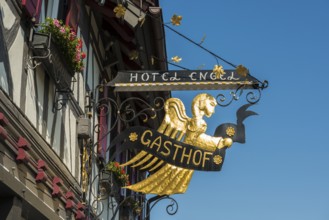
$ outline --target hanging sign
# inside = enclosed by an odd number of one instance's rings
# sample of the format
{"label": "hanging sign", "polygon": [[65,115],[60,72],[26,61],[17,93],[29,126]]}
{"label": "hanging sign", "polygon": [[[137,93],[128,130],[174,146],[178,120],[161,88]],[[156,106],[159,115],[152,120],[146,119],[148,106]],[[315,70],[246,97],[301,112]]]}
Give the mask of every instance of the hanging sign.
{"label": "hanging sign", "polygon": [[179,141],[171,138],[161,133],[156,130],[140,126],[135,126],[127,129],[113,140],[110,147],[119,143],[121,144],[119,151],[124,151],[128,149],[138,149],[144,151],[165,162],[182,168],[189,169],[207,171],[220,171],[225,158],[225,148],[217,149],[214,152],[210,152],[200,148]]}
{"label": "hanging sign", "polygon": [[246,117],[253,114],[253,112],[246,112],[247,106],[243,107],[240,111],[242,116],[238,118],[238,124],[229,123],[219,126],[214,136],[206,134],[207,124],[203,117],[211,117],[215,111],[216,99],[212,96],[206,93],[201,93],[194,97],[192,104],[192,117],[187,116],[184,103],[180,99],[174,98],[167,99],[163,106],[165,113],[163,120],[157,130],[141,126],[135,126],[126,129],[112,141],[109,147],[110,151],[116,148],[116,153],[111,156],[115,157],[125,151],[138,149],[139,153],[120,166],[130,166],[143,171],[147,170],[151,173],[148,177],[141,181],[125,187],[137,192],[148,193],[160,195],[167,195],[185,192],[192,177],[194,170],[209,171],[220,171],[224,160],[226,149],[230,147],[233,142],[243,142],[244,136],[239,133],[244,132],[242,121]]}
{"label": "hanging sign", "polygon": [[253,89],[259,87],[259,81],[250,75],[244,76],[239,75],[235,70],[226,70],[218,79],[212,70],[190,70],[168,71],[154,71],[146,70],[144,71],[130,71],[118,72],[117,76],[110,82],[107,85],[115,87],[114,91],[161,91],[184,90],[215,90],[236,89],[240,86],[245,86],[245,89]]}

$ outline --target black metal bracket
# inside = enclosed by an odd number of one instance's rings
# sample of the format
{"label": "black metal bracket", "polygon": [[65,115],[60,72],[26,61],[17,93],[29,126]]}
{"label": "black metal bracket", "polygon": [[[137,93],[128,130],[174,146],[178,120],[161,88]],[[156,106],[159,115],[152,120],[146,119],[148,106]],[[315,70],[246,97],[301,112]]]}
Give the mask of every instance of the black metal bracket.
{"label": "black metal bracket", "polygon": [[72,93],[73,94],[71,89],[61,90],[56,88],[55,91],[53,101],[53,106],[52,111],[55,112],[64,108],[65,106],[66,108],[67,103],[71,98]]}

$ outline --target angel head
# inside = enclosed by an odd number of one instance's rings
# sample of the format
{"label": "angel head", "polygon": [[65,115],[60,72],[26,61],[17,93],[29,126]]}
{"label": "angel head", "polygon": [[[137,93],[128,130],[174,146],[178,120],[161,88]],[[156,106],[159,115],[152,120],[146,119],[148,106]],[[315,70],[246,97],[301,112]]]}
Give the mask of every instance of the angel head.
{"label": "angel head", "polygon": [[204,93],[200,94],[199,94],[193,99],[192,104],[192,113],[193,117],[198,117],[196,118],[203,117],[204,115],[207,117],[211,117],[215,111],[215,108],[217,104],[216,99],[212,96],[208,94]]}

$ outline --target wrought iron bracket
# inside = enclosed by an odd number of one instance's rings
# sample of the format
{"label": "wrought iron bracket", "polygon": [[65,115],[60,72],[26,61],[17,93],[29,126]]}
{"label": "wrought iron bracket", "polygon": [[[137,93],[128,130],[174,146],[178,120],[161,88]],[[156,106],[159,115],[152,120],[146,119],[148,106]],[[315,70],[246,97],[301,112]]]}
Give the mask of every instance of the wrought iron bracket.
{"label": "wrought iron bracket", "polygon": [[216,97],[217,103],[219,106],[226,107],[230,105],[233,101],[238,101],[242,97],[244,92],[247,91],[246,96],[245,94],[246,101],[250,104],[255,104],[260,101],[261,97],[262,90],[268,87],[268,81],[265,80],[264,82],[259,82],[259,85],[258,85],[252,89],[245,89],[244,85],[239,86],[235,91],[230,91],[228,95],[223,93],[219,93]]}
{"label": "wrought iron bracket", "polygon": [[[113,180],[111,173],[106,179],[102,179],[102,183],[106,182],[107,186],[104,185],[100,187],[98,191],[99,191],[98,195],[91,205],[92,208],[88,211],[88,216],[94,215],[96,218],[102,215],[103,211],[106,209],[113,209],[113,214],[111,220],[115,220],[121,208],[126,207],[130,209],[130,211],[134,212],[134,216],[140,216],[139,219],[144,220],[150,220],[151,211],[160,201],[165,200],[169,200],[170,203],[166,206],[166,211],[168,215],[175,215],[178,210],[178,202],[173,198],[167,195],[157,196],[159,195],[147,199],[145,194],[134,194],[118,200],[116,193],[112,191],[116,189],[115,184]],[[104,202],[110,195],[110,198],[115,198],[115,201],[111,200],[108,205],[108,207],[104,207]]]}
{"label": "wrought iron bracket", "polygon": [[52,111],[55,112],[60,110],[66,107],[68,101],[72,99],[71,98],[72,94],[73,94],[71,89],[66,89],[62,90],[57,88],[55,90],[53,101],[53,106]]}

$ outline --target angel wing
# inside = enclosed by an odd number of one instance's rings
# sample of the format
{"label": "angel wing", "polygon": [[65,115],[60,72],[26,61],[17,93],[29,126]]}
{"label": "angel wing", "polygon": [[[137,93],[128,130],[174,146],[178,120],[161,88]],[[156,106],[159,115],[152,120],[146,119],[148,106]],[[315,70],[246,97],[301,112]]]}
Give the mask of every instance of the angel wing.
{"label": "angel wing", "polygon": [[[132,167],[136,167],[141,170],[156,171],[145,179],[135,184],[125,187],[134,191],[139,192],[161,195],[167,195],[181,193],[185,192],[191,179],[194,170],[191,170],[182,168],[166,163],[163,161],[144,151],[142,151],[126,163],[121,165],[122,166],[132,165]],[[189,123],[190,119],[186,114],[184,105],[181,100],[175,98],[171,98],[166,101],[164,108],[165,110],[165,116],[161,124],[158,129],[158,132],[170,137],[179,141],[183,141],[185,136],[187,127]]]}

